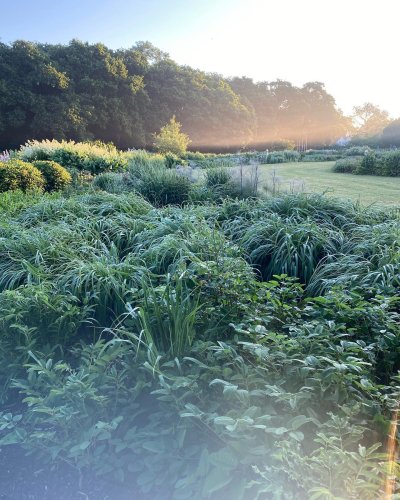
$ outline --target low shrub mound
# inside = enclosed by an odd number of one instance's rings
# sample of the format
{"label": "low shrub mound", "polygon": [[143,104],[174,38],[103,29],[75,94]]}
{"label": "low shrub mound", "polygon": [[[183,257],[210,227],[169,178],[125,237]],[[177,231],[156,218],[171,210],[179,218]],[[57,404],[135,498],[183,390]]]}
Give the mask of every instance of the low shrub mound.
{"label": "low shrub mound", "polygon": [[45,191],[49,192],[61,190],[68,186],[72,182],[72,177],[70,173],[64,168],[56,162],[52,161],[40,160],[42,161],[34,161],[33,164],[42,174],[45,180]]}
{"label": "low shrub mound", "polygon": [[381,175],[381,166],[378,162],[376,154],[372,150],[365,153],[359,166],[356,168],[355,173],[359,175]]}
{"label": "low shrub mound", "polygon": [[333,166],[333,171],[339,173],[348,173],[355,174],[357,170],[361,165],[362,159],[362,157],[352,156],[348,156],[350,157],[343,158],[336,161],[334,167]]}
{"label": "low shrub mound", "polygon": [[383,156],[382,161],[382,166],[381,170],[383,175],[396,177],[400,177],[400,150],[395,150],[387,153]]}
{"label": "low shrub mound", "polygon": [[126,168],[128,161],[125,155],[119,151],[111,144],[105,144],[100,142],[90,143],[76,143],[73,141],[64,141],[50,140],[39,141],[33,140],[26,143],[17,154],[19,158],[25,161],[51,160],[56,162],[62,166],[69,169],[85,170],[93,174],[111,170],[120,170]]}
{"label": "low shrub mound", "polygon": [[26,192],[30,190],[43,190],[45,186],[45,180],[41,172],[35,166],[17,159],[13,159],[6,162],[0,162],[0,192],[19,190]]}

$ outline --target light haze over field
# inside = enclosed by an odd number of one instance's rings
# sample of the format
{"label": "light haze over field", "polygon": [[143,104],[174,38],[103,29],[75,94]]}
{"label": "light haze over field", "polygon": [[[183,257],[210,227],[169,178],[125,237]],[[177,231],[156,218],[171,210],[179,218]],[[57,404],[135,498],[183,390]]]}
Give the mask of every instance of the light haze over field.
{"label": "light haze over field", "polygon": [[248,76],[257,81],[283,79],[297,85],[310,81],[320,81],[325,83],[327,91],[333,95],[339,107],[349,114],[353,106],[369,101],[388,111],[392,117],[400,117],[400,73],[395,52],[398,46],[398,24],[400,13],[400,0],[324,0],[135,0],[13,0],[0,0],[2,23],[0,34],[2,43],[21,39],[50,43],[65,43],[75,38],[91,42],[101,42],[112,48],[129,47],[139,40],[147,40],[170,55],[177,62],[207,71],[220,73],[225,76]]}

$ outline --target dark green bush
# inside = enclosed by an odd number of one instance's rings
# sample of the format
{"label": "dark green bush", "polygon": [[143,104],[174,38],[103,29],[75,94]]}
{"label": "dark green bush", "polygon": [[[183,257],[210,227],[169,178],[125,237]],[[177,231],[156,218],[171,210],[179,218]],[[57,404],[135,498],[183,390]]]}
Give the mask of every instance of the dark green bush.
{"label": "dark green bush", "polygon": [[45,180],[45,191],[49,192],[61,190],[68,186],[72,181],[72,176],[67,170],[57,163],[53,161],[44,161],[34,161],[33,164],[42,174]]}
{"label": "dark green bush", "polygon": [[[0,421],[5,431],[3,445],[18,443],[28,451],[39,452],[49,464],[65,461],[84,473],[89,467],[99,475],[125,481],[147,496],[158,499],[219,498],[262,498],[266,492],[283,492],[286,499],[309,498],[317,489],[333,498],[372,500],[381,496],[385,468],[376,433],[384,435],[390,420],[380,409],[382,391],[388,391],[386,400],[389,407],[395,404],[396,391],[382,386],[375,375],[383,369],[392,374],[393,366],[380,364],[380,357],[399,347],[395,322],[398,318],[382,297],[372,297],[370,301],[362,300],[358,294],[335,290],[328,296],[310,300],[305,297],[303,288],[293,280],[282,275],[252,291],[242,290],[246,300],[258,302],[257,314],[248,306],[247,314],[240,323],[232,324],[229,337],[218,341],[198,340],[189,346],[187,356],[168,354],[149,342],[146,334],[134,335],[131,323],[127,329],[113,330],[114,336],[109,342],[101,339],[90,345],[81,342],[66,354],[71,360],[57,360],[54,353],[45,356],[33,354],[25,375],[16,380],[15,387],[29,403],[25,411],[2,416]],[[151,313],[166,290],[160,286],[149,299]],[[158,334],[157,313],[146,319],[153,324],[144,326]],[[160,304],[167,317],[174,313],[162,299]],[[174,320],[163,318],[162,328],[175,326]],[[172,294],[173,302],[181,296]],[[162,338],[168,344],[168,334]]]}
{"label": "dark green bush", "polygon": [[33,165],[19,160],[13,159],[6,162],[0,162],[0,192],[19,190],[25,192],[37,189],[42,191],[45,185],[45,180],[41,172]]}
{"label": "dark green bush", "polygon": [[273,152],[268,155],[268,163],[273,164],[284,163],[285,161],[285,156],[283,152],[284,151],[280,152]]}
{"label": "dark green bush", "polygon": [[380,143],[385,147],[391,147],[395,146],[400,147],[400,118],[397,118],[389,123],[384,129],[380,138]]}
{"label": "dark green bush", "polygon": [[363,157],[360,165],[356,168],[355,173],[359,175],[380,175],[378,174],[377,173],[377,167],[378,163],[377,158],[374,152],[367,152]]}
{"label": "dark green bush", "polygon": [[[400,150],[387,151],[375,151],[369,148],[359,146],[350,148],[346,153],[346,157],[336,161],[333,171],[345,173],[352,173],[360,175],[366,175],[389,176],[395,177],[400,176]],[[361,151],[364,156],[357,156]]]}
{"label": "dark green bush", "polygon": [[400,150],[395,150],[390,152],[385,153],[380,160],[382,164],[381,169],[382,175],[396,177],[400,177]]}
{"label": "dark green bush", "polygon": [[255,153],[252,159],[257,161],[257,160],[261,163],[269,164],[273,164],[291,162],[295,162],[299,161],[301,157],[300,153],[294,150],[283,150],[281,151],[263,152]]}
{"label": "dark green bush", "polygon": [[362,157],[355,157],[351,156],[353,157],[344,158],[337,160],[333,168],[333,171],[339,173],[350,173],[354,174],[355,173],[357,168],[361,165]]}
{"label": "dark green bush", "polygon": [[299,161],[301,157],[300,153],[294,150],[284,150],[284,153],[285,161],[290,162],[297,162]]}

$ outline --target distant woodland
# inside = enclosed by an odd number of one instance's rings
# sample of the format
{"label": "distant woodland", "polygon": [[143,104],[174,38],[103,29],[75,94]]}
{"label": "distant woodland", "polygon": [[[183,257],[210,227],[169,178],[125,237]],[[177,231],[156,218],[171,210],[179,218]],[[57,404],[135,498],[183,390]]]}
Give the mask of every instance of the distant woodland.
{"label": "distant woodland", "polygon": [[[337,107],[334,99],[325,89],[322,82],[309,82],[298,88],[287,81],[254,82],[251,78],[243,77],[226,78],[177,64],[166,54],[148,42],[139,42],[130,49],[111,50],[102,44],[89,44],[74,39],[67,45],[39,44],[20,40],[10,44],[0,44],[0,148],[14,148],[30,139],[71,139],[79,141],[94,140],[110,141],[120,148],[151,148],[154,134],[174,115],[182,125],[182,129],[192,140],[191,149],[207,151],[220,151],[249,147],[264,149],[276,143],[288,142],[309,147],[330,145],[355,130],[354,117],[346,117]],[[358,131],[364,126],[370,136],[381,132],[389,123],[386,113],[370,105],[374,109],[358,108]]]}

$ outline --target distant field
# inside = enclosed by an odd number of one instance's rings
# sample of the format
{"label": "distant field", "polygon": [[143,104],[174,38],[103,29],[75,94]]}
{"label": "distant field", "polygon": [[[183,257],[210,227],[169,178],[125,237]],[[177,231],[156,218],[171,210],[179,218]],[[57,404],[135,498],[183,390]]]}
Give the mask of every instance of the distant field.
{"label": "distant field", "polygon": [[334,173],[332,169],[334,162],[301,162],[295,163],[268,165],[262,165],[262,181],[271,187],[274,183],[273,178],[275,173],[275,185],[280,192],[289,191],[322,192],[328,190],[330,195],[348,198],[367,204],[375,203],[389,205],[400,205],[400,178],[357,175]]}

